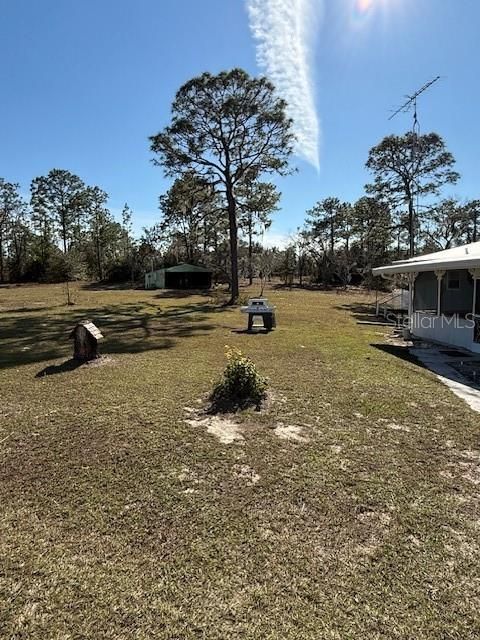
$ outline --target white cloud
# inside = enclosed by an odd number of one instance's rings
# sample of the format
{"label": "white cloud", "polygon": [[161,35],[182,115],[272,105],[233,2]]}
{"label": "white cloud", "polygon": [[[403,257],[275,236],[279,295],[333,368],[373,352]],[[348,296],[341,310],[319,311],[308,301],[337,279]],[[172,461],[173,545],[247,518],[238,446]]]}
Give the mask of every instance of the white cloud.
{"label": "white cloud", "polygon": [[284,249],[290,244],[292,240],[292,236],[288,234],[284,233],[267,230],[260,239],[260,241],[264,248],[271,248],[275,247],[279,249]]}
{"label": "white cloud", "polygon": [[322,14],[323,0],[246,0],[251,31],[257,43],[257,62],[276,86],[278,93],[288,102],[288,113],[294,122],[294,131],[297,138],[296,152],[318,170],[319,166],[319,146],[320,126],[315,104],[312,64],[315,35]]}

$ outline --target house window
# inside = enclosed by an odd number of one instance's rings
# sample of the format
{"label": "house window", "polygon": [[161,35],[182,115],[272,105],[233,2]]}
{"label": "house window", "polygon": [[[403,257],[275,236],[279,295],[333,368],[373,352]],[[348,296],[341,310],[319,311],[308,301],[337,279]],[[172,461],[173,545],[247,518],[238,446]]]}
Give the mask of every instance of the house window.
{"label": "house window", "polygon": [[460,289],[460,276],[459,271],[448,271],[447,274],[447,289],[450,290],[456,290]]}

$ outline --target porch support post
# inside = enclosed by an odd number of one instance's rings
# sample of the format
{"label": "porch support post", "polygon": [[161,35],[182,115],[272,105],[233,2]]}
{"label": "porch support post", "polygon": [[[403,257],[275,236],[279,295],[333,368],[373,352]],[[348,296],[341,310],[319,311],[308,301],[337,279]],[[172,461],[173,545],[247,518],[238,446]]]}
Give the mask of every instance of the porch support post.
{"label": "porch support post", "polygon": [[477,286],[477,282],[479,278],[480,280],[480,268],[473,268],[475,269],[470,269],[469,272],[473,279],[473,292],[472,311],[472,315],[476,315],[476,308]]}
{"label": "porch support post", "polygon": [[436,269],[435,274],[437,278],[437,316],[441,316],[441,290],[442,280],[445,275],[446,271],[444,270],[437,270]]}
{"label": "porch support post", "polygon": [[411,324],[411,320],[414,310],[414,286],[415,280],[418,274],[417,272],[411,272],[407,274],[408,284],[408,314]]}

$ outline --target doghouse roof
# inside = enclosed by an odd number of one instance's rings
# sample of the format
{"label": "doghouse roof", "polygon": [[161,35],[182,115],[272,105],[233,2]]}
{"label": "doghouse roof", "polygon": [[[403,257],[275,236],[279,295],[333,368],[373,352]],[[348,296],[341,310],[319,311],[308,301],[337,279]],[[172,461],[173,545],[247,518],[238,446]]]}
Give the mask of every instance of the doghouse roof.
{"label": "doghouse roof", "polygon": [[79,322],[73,330],[70,335],[71,339],[73,337],[77,328],[81,326],[85,328],[97,341],[103,339],[103,335],[93,322],[89,321],[82,321],[84,322]]}

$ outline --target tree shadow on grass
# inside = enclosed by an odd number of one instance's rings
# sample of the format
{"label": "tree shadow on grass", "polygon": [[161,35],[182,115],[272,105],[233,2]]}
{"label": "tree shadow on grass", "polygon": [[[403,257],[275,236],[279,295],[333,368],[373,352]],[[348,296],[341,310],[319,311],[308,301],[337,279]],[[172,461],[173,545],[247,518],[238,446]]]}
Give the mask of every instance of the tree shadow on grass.
{"label": "tree shadow on grass", "polygon": [[154,296],[159,299],[180,299],[187,298],[193,296],[200,296],[211,297],[211,291],[203,289],[179,290],[162,290]]}
{"label": "tree shadow on grass", "polygon": [[206,302],[200,302],[196,303],[192,303],[166,309],[163,313],[163,316],[167,318],[172,318],[186,316],[197,313],[208,314],[215,314],[222,313],[229,310],[235,310],[235,308],[227,305],[219,305]]}
{"label": "tree shadow on grass", "polygon": [[71,354],[73,345],[69,338],[70,331],[79,321],[88,319],[94,322],[102,332],[105,338],[101,343],[101,353],[138,353],[151,350],[160,350],[172,348],[178,340],[206,334],[218,326],[211,321],[211,315],[224,309],[203,303],[180,306],[168,309],[164,312],[155,305],[137,303],[115,305],[98,308],[70,308],[62,313],[54,316],[45,314],[32,316],[20,315],[5,316],[0,318],[0,334],[2,345],[0,352],[0,369],[13,367],[66,357]]}
{"label": "tree shadow on grass", "polygon": [[3,313],[13,313],[17,314],[22,313],[30,313],[39,312],[41,313],[53,310],[54,309],[59,309],[63,307],[63,305],[53,305],[51,306],[43,306],[21,307],[15,307],[9,308]]}
{"label": "tree shadow on grass", "polygon": [[342,284],[338,284],[310,283],[302,283],[301,286],[298,282],[292,283],[276,282],[278,283],[268,283],[270,288],[273,290],[294,290],[292,289],[303,291],[325,292],[344,293],[349,289]]}
{"label": "tree shadow on grass", "polygon": [[334,308],[341,311],[348,312],[356,320],[358,324],[367,324],[383,326],[394,326],[398,321],[397,315],[393,313],[386,318],[377,316],[373,304],[365,304],[353,303],[351,304],[336,305]]}
{"label": "tree shadow on grass", "polygon": [[134,282],[132,287],[131,280],[126,282],[116,283],[98,282],[86,283],[80,286],[82,290],[91,291],[132,291],[141,289],[145,289],[138,282]]}
{"label": "tree shadow on grass", "polygon": [[229,298],[227,291],[223,289],[200,289],[198,290],[166,290],[160,291],[155,294],[155,298],[159,300],[184,299],[196,296],[205,298],[205,304],[213,308],[219,309],[233,306],[228,304]]}

